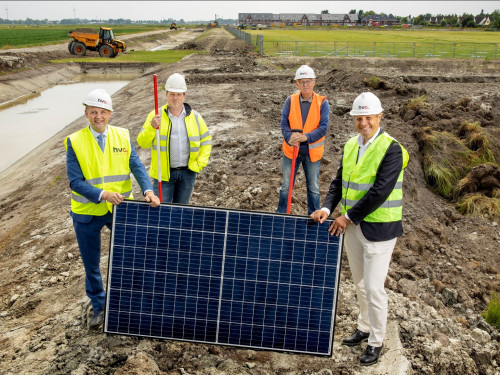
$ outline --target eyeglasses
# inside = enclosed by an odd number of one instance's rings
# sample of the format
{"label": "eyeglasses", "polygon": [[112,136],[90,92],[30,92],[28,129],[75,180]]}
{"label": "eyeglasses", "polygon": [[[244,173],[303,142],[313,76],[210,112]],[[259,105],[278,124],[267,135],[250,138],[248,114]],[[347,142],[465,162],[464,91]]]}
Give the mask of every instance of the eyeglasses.
{"label": "eyeglasses", "polygon": [[308,85],[312,85],[313,84],[315,80],[313,79],[300,79],[302,80],[298,80],[297,83],[302,86]]}

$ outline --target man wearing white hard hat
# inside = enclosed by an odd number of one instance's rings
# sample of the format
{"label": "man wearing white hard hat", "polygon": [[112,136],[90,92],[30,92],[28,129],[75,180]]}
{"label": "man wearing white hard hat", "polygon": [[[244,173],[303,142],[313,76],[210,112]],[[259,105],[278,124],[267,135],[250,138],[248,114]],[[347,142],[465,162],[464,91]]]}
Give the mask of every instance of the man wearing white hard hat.
{"label": "man wearing white hard hat", "polygon": [[168,77],[165,86],[167,103],[160,110],[157,116],[154,110],[149,113],[137,138],[138,144],[143,148],[151,148],[151,156],[150,175],[153,179],[154,192],[159,195],[157,152],[156,128],[160,126],[160,154],[162,197],[162,202],[188,204],[194,187],[196,176],[208,163],[211,150],[211,136],[207,126],[201,115],[185,102],[187,88],[185,78],[177,72]]}
{"label": "man wearing white hard hat", "polygon": [[84,99],[85,113],[90,125],[66,137],[64,141],[67,155],[67,173],[71,190],[71,215],[85,271],[85,287],[93,309],[93,315],[89,324],[90,328],[97,328],[102,324],[104,315],[105,296],[100,269],[101,230],[105,225],[111,229],[113,205],[118,205],[125,199],[133,199],[130,172],[131,170],[145,195],[145,199],[153,207],[160,205],[159,199],[154,193],[147,172],[130,140],[128,129],[107,125],[113,110],[111,97],[104,89],[94,89]]}
{"label": "man wearing white hard hat", "polygon": [[402,224],[403,174],[409,160],[408,152],[400,143],[385,132],[380,126],[383,110],[379,99],[372,92],[364,92],[354,100],[350,114],[354,117],[358,136],[352,138],[345,144],[342,159],[336,177],[332,182],[321,209],[314,212],[311,216],[314,221],[324,222],[340,202],[341,215],[334,220],[329,229],[331,235],[344,234],[344,242],[355,287],[360,311],[358,316],[357,327],[351,336],[343,340],[343,345],[352,346],[360,345],[364,340],[368,342],[359,364],[366,366],[377,362],[382,351],[387,321],[388,302],[384,286],[393,250],[397,239],[403,232]]}
{"label": "man wearing white hard hat", "polygon": [[283,137],[282,148],[283,152],[282,167],[282,181],[279,196],[278,206],[276,212],[281,213],[287,213],[288,196],[292,164],[294,156],[294,147],[298,147],[298,155],[296,159],[293,181],[300,165],[302,164],[306,179],[308,215],[320,208],[319,174],[320,168],[320,161],[323,156],[325,137],[329,124],[329,104],[326,97],[319,95],[313,91],[316,81],[316,75],[311,67],[303,65],[297,69],[295,77],[295,84],[300,91],[287,97],[282,110],[281,125]]}

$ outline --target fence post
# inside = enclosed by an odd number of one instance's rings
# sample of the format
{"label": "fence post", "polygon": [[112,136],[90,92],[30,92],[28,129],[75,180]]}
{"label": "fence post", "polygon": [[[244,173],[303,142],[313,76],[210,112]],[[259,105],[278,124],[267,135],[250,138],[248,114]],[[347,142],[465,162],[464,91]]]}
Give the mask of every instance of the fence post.
{"label": "fence post", "polygon": [[416,55],[416,44],[414,41],[413,46],[413,57],[417,56]]}
{"label": "fence post", "polygon": [[497,57],[497,51],[498,43],[495,43],[494,50],[493,59],[496,59]]}
{"label": "fence post", "polygon": [[264,39],[263,35],[258,35],[258,40],[260,55],[263,55],[263,43]]}
{"label": "fence post", "polygon": [[376,42],[373,42],[373,57],[377,56],[376,55]]}
{"label": "fence post", "polygon": [[456,43],[453,43],[453,58],[455,58],[456,54]]}

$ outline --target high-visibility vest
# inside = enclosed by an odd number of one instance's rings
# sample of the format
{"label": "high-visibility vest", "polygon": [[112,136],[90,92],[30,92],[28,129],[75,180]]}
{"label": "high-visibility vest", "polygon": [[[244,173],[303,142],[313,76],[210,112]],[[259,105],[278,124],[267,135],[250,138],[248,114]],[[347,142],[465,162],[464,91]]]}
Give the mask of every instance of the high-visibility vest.
{"label": "high-visibility vest", "polygon": [[[189,153],[188,168],[198,174],[208,163],[211,150],[212,137],[202,117],[195,111],[188,107],[186,116],[184,120],[186,127],[190,148]],[[170,177],[169,143],[172,124],[168,116],[167,105],[165,105],[161,108],[160,143],[161,171],[161,176],[163,181],[168,181]],[[158,180],[157,146],[156,131],[151,125],[151,119],[155,116],[155,111],[151,111],[143,125],[142,129],[137,138],[137,143],[143,148],[151,148],[151,161],[149,175]]]}
{"label": "high-visibility vest", "polygon": [[[108,125],[107,130],[106,142],[104,152],[102,152],[96,140],[88,127],[74,133],[69,136],[72,146],[77,158],[86,183],[103,190],[120,193],[128,199],[133,199],[132,188],[132,182],[130,176],[129,162],[131,153],[129,131],[126,129]],[[104,216],[108,211],[112,212],[113,204],[105,201],[96,204],[74,191],[72,191],[71,202],[71,209],[73,213],[98,216]],[[67,150],[67,137],[64,144]]]}
{"label": "high-visibility vest", "polygon": [[[291,129],[300,129],[304,133],[308,133],[318,128],[321,117],[320,113],[321,103],[327,98],[314,93],[312,99],[311,104],[305,124],[303,126],[303,122],[300,105],[300,93],[290,95],[290,110],[288,118]],[[319,160],[323,157],[325,137],[322,137],[316,142],[308,144],[309,154],[311,162],[314,162]],[[293,157],[293,147],[288,144],[284,139],[282,148],[285,156],[292,160]]]}
{"label": "high-visibility vest", "polygon": [[[357,160],[359,147],[356,136],[352,138],[345,144],[342,163],[342,193],[341,206],[342,214],[345,214],[349,209],[357,204],[374,184],[378,169],[390,145],[396,140],[384,132],[378,135],[362,156],[358,162]],[[362,220],[366,222],[390,222],[401,221],[402,217],[403,189],[402,188],[404,170],[408,163],[409,157],[407,150],[400,144],[402,150],[403,164],[395,186],[385,202]]]}

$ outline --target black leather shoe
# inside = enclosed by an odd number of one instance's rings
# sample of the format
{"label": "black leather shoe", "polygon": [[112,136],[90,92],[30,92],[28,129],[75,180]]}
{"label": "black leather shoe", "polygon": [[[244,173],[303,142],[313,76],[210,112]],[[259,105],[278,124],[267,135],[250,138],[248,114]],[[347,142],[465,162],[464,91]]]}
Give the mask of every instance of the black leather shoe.
{"label": "black leather shoe", "polygon": [[379,357],[381,354],[383,347],[383,345],[379,347],[374,347],[370,345],[368,345],[365,350],[364,354],[361,356],[360,363],[363,366],[369,366],[374,364],[378,362]]}
{"label": "black leather shoe", "polygon": [[362,342],[368,340],[369,334],[361,331],[357,328],[352,335],[350,337],[343,339],[342,344],[348,346],[354,346],[358,345]]}
{"label": "black leather shoe", "polygon": [[102,310],[94,313],[92,318],[91,319],[89,324],[89,328],[94,329],[95,329],[102,325],[104,318],[104,311]]}

